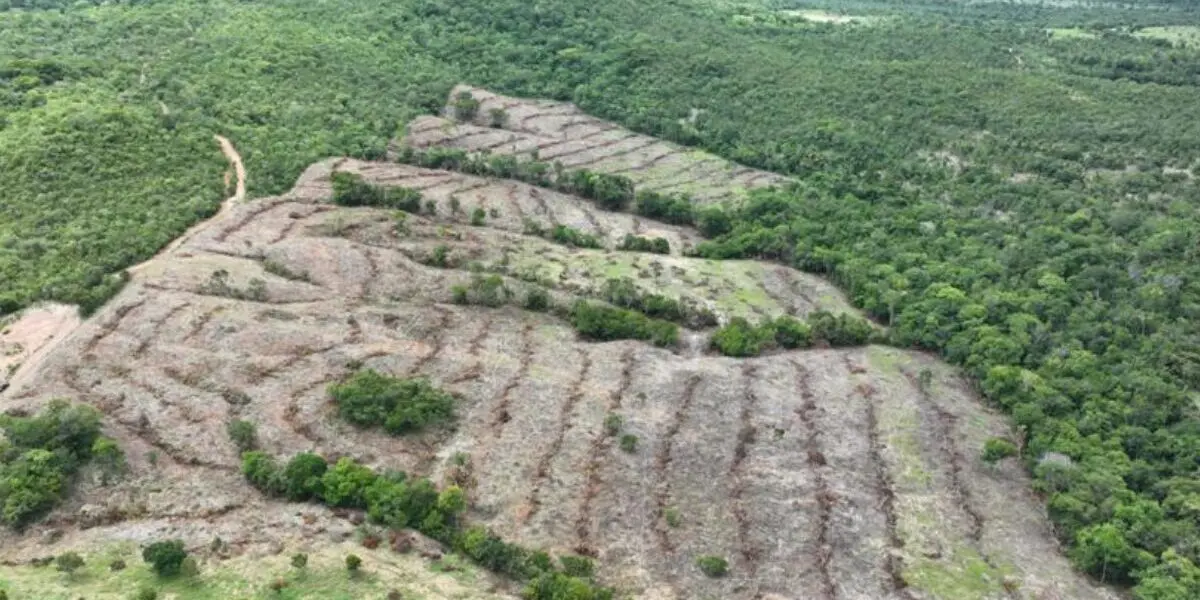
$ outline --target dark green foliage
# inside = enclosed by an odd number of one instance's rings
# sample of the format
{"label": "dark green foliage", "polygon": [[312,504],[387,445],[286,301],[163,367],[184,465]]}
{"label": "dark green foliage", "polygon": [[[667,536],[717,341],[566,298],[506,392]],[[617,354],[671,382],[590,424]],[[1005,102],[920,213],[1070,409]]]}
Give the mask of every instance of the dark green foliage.
{"label": "dark green foliage", "polygon": [[474,120],[480,106],[480,102],[472,96],[470,92],[464,91],[456,95],[453,103],[453,107],[455,118],[461,121],[468,122]]}
{"label": "dark green foliage", "polygon": [[711,577],[716,578],[725,576],[728,572],[728,563],[725,558],[709,555],[706,555],[696,558],[696,564],[705,575]]}
{"label": "dark green foliage", "polygon": [[530,287],[527,290],[523,307],[528,310],[542,312],[549,310],[551,308],[552,300],[550,294],[546,289],[539,287]]}
{"label": "dark green foliage", "polygon": [[353,459],[346,457],[341,457],[334,466],[326,471],[322,478],[323,500],[330,506],[363,509],[367,507],[367,491],[376,482],[376,476],[373,470],[358,464]]}
{"label": "dark green foliage", "polygon": [[732,221],[728,213],[720,207],[711,206],[699,210],[696,216],[696,225],[701,234],[708,238],[717,237],[730,232],[732,228]]}
{"label": "dark green foliage", "polygon": [[362,563],[362,559],[354,554],[348,554],[345,559],[345,566],[348,572],[355,574],[360,570]]}
{"label": "dark green foliage", "polygon": [[636,452],[639,440],[637,436],[632,434],[622,434],[619,440],[619,446],[621,450],[627,453],[632,453]]}
{"label": "dark green foliage", "polygon": [[661,254],[670,254],[670,246],[668,240],[656,237],[651,238],[627,234],[623,239],[617,249],[625,251],[647,252]]}
{"label": "dark green foliage", "polygon": [[477,207],[472,211],[471,220],[471,226],[482,226],[486,224],[487,212],[481,207]]}
{"label": "dark green foliage", "polygon": [[604,300],[619,307],[636,310],[652,318],[667,320],[698,328],[717,325],[717,316],[709,309],[654,293],[647,293],[640,290],[631,278],[611,278],[606,280],[602,296]]}
{"label": "dark green foliage", "polygon": [[564,245],[582,248],[603,248],[600,239],[596,236],[585,233],[577,229],[564,225],[555,225],[550,231],[547,237],[552,241]]}
{"label": "dark green foliage", "polygon": [[56,569],[59,571],[70,574],[74,572],[85,565],[84,560],[76,552],[66,552],[56,557],[55,561]]}
{"label": "dark green foliage", "polygon": [[252,422],[245,420],[238,419],[230,422],[227,427],[227,431],[236,448],[241,452],[246,452],[256,449],[257,445],[257,435],[256,426]]}
{"label": "dark green foliage", "polygon": [[502,128],[508,123],[508,114],[503,109],[495,108],[489,111],[489,125],[494,128]]}
{"label": "dark green foliage", "polygon": [[301,453],[296,455],[291,459],[283,470],[284,488],[285,497],[291,501],[305,501],[323,498],[323,478],[327,469],[327,464],[324,458],[312,453]]}
{"label": "dark green foliage", "polygon": [[640,215],[667,223],[679,225],[694,225],[694,216],[692,202],[689,198],[679,195],[666,195],[651,191],[636,191],[634,212]]}
{"label": "dark green foliage", "polygon": [[308,560],[308,555],[304,553],[295,553],[291,558],[290,563],[293,568],[299,569],[303,569],[307,566]]}
{"label": "dark green foliage", "polygon": [[252,485],[269,495],[280,496],[286,493],[286,482],[283,476],[283,471],[272,457],[261,451],[251,451],[243,454],[241,468],[243,474]]}
{"label": "dark green foliage", "polygon": [[412,213],[418,213],[421,209],[422,196],[419,191],[402,187],[381,186],[368,183],[360,175],[344,172],[336,172],[331,177],[333,188],[333,202],[342,206],[356,207],[363,206],[397,209]]}
{"label": "dark green foliage", "polygon": [[180,539],[155,542],[143,548],[142,553],[143,560],[150,565],[156,574],[161,577],[170,577],[180,574],[182,563],[189,556]]}
{"label": "dark green foliage", "polygon": [[869,343],[874,338],[875,330],[869,322],[849,313],[840,313],[835,315],[826,311],[821,310],[808,314],[805,320],[811,331],[812,338],[826,343],[833,347],[859,346]]}
{"label": "dark green foliage", "polygon": [[99,436],[100,416],[96,409],[83,405],[73,405],[64,400],[53,400],[42,412],[30,417],[0,415],[0,426],[6,438],[0,442],[0,519],[9,526],[22,527],[54,506],[65,492],[72,476],[99,449],[103,460],[100,466],[107,472],[124,466],[123,456],[114,443]]}
{"label": "dark green foliage", "polygon": [[614,590],[607,588],[597,587],[584,580],[563,573],[545,572],[534,578],[525,588],[522,592],[522,597],[526,600],[612,600],[614,596]]}
{"label": "dark green foliage", "polygon": [[109,565],[110,571],[115,571],[113,572],[124,570],[127,566],[124,560],[120,559],[113,559]]}
{"label": "dark green foliage", "polygon": [[157,590],[147,585],[140,588],[134,597],[137,600],[155,600],[158,598],[158,594]]}
{"label": "dark green foliage", "polygon": [[602,341],[625,339],[645,340],[659,346],[672,346],[678,342],[678,327],[673,323],[649,318],[641,313],[588,302],[581,300],[572,305],[570,317],[572,324],[579,333],[586,338]]}
{"label": "dark green foliage", "polygon": [[360,371],[344,382],[330,386],[329,393],[338,407],[338,414],[349,422],[362,427],[382,426],[388,432],[394,435],[401,435],[419,430],[427,426],[452,420],[454,415],[454,396],[435,387],[425,378],[402,379],[386,376],[370,369]]}
{"label": "dark green foliage", "polygon": [[757,356],[768,345],[774,341],[774,333],[770,327],[755,327],[743,318],[738,317],[733,319],[726,325],[717,330],[713,335],[711,342],[714,349],[727,356],[740,357],[746,357]]}
{"label": "dark green foliage", "polygon": [[786,316],[782,316],[774,320],[773,325],[775,342],[780,346],[787,349],[804,348],[811,346],[813,339],[813,332],[808,323]]}
{"label": "dark green foliage", "polygon": [[1019,452],[1017,446],[1009,440],[1001,438],[989,438],[984,444],[981,455],[981,459],[988,463],[995,463],[1006,458],[1017,456]]}

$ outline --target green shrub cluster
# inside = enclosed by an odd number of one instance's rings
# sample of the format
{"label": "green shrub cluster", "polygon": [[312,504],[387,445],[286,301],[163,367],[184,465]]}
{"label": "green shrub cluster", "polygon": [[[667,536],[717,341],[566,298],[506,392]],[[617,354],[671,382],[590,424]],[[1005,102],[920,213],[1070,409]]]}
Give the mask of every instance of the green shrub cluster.
{"label": "green shrub cluster", "polygon": [[484,275],[477,273],[473,273],[470,285],[456,285],[451,288],[453,301],[457,304],[477,304],[492,307],[498,307],[509,301],[513,295],[512,291],[505,285],[502,277],[496,274]]}
{"label": "green shrub cluster", "polygon": [[636,310],[651,318],[671,321],[695,328],[714,326],[718,324],[717,316],[711,310],[683,300],[679,300],[653,293],[647,293],[640,290],[631,278],[608,278],[601,294],[604,300],[618,307]]}
{"label": "green shrub cluster", "polygon": [[419,191],[402,187],[375,185],[367,182],[359,175],[346,172],[336,172],[331,177],[333,188],[333,202],[341,206],[356,207],[364,206],[395,209],[413,213],[420,212],[422,205],[422,196]]}
{"label": "green shrub cluster", "polygon": [[689,226],[695,224],[695,216],[692,199],[682,194],[664,194],[652,191],[641,190],[636,192],[634,210],[636,214],[671,224]]}
{"label": "green shrub cluster", "polygon": [[581,231],[572,227],[560,224],[553,227],[548,233],[547,238],[557,243],[573,247],[598,249],[603,247],[599,237]]}
{"label": "green shrub cluster", "polygon": [[463,490],[454,485],[439,491],[427,478],[409,478],[404,472],[379,473],[344,456],[330,467],[322,457],[309,453],[296,454],[283,468],[269,455],[255,451],[243,454],[242,471],[248,481],[265,494],[297,501],[313,501],[336,507],[365,510],[370,522],[393,529],[411,528],[450,546],[483,567],[519,581],[529,581],[523,595],[530,600],[611,600],[613,592],[590,581],[595,568],[589,560],[578,557],[561,557],[562,569],[555,569],[549,555],[508,543],[482,527],[464,527],[461,516],[467,507]]}
{"label": "green shrub cluster", "polygon": [[670,243],[664,238],[639,236],[631,234],[627,234],[617,248],[618,250],[640,252],[646,252],[660,254],[670,254]]}
{"label": "green shrub cluster", "polygon": [[810,347],[815,344],[826,344],[833,347],[860,346],[880,339],[874,327],[864,319],[845,313],[834,315],[826,311],[816,311],[809,314],[804,321],[785,316],[754,326],[742,317],[735,318],[715,332],[711,341],[711,346],[725,356],[746,357],[757,356],[764,350],[778,346],[789,349]]}
{"label": "green shrub cluster", "polygon": [[49,510],[67,493],[73,475],[86,463],[94,458],[105,471],[117,471],[124,466],[123,456],[114,442],[100,436],[100,413],[90,406],[71,404],[65,400],[54,400],[38,414],[31,416],[0,415],[0,428],[5,433],[0,440],[0,522],[20,529]]}
{"label": "green shrub cluster", "polygon": [[382,426],[389,434],[400,435],[420,430],[426,426],[451,421],[454,417],[455,398],[449,393],[435,387],[425,378],[397,378],[384,375],[369,369],[358,372],[343,382],[331,385],[328,392],[337,406],[339,416],[351,423],[363,427]]}
{"label": "green shrub cluster", "polygon": [[628,339],[646,340],[656,345],[665,347],[676,345],[679,335],[678,326],[671,322],[650,318],[639,312],[579,300],[571,307],[570,316],[572,324],[579,333],[586,338],[601,341]]}
{"label": "green shrub cluster", "polygon": [[150,565],[156,574],[161,577],[170,577],[181,574],[184,562],[189,556],[181,540],[175,539],[151,543],[142,549],[143,560]]}

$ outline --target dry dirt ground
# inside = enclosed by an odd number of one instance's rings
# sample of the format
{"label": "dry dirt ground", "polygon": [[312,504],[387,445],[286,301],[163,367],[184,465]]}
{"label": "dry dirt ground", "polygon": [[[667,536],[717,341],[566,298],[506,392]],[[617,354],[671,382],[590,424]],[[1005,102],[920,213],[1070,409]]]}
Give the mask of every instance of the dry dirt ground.
{"label": "dry dirt ground", "polygon": [[[0,395],[2,409],[37,407],[53,396],[97,405],[105,414],[105,430],[125,448],[132,471],[124,481],[105,487],[88,478],[50,518],[24,533],[0,532],[0,559],[23,560],[73,546],[180,536],[199,549],[219,535],[235,554],[269,554],[297,540],[316,546],[347,541],[354,528],[321,507],[266,501],[243,481],[225,423],[236,418],[255,421],[263,448],[281,456],[309,450],[444,479],[458,456],[468,456],[471,518],[524,545],[597,557],[601,579],[637,599],[819,599],[1116,598],[1072,571],[1053,540],[1043,509],[1018,464],[988,468],[976,458],[985,439],[1008,432],[1004,419],[983,406],[956,371],[922,354],[881,347],[793,351],[740,361],[705,353],[703,331],[686,331],[686,347],[672,351],[633,342],[588,343],[555,316],[518,309],[451,305],[450,286],[469,282],[471,261],[509,270],[508,285],[521,290],[520,268],[541,269],[560,303],[584,294],[603,276],[630,276],[642,286],[708,301],[725,318],[739,313],[755,318],[846,306],[829,284],[784,267],[748,262],[715,264],[685,257],[566,249],[520,234],[522,218],[578,224],[617,240],[627,232],[659,230],[676,246],[697,239],[691,231],[595,210],[578,199],[518,184],[388,164],[332,159],[308,168],[289,194],[230,205],[179,245],[141,267],[123,292],[20,376],[23,383]],[[461,396],[455,428],[402,439],[351,427],[338,420],[324,390],[359,364],[398,376],[423,375]],[[437,216],[409,216],[399,231],[391,211],[338,208],[328,203],[332,171],[353,171],[378,184],[417,187],[438,204]],[[589,135],[595,128],[626,135],[567,106],[487,97],[540,135]],[[469,227],[448,206],[453,194],[467,215],[475,204],[500,211],[482,227]],[[694,559],[711,553],[730,560],[730,576],[711,580],[698,571]],[[622,415],[622,433],[638,436],[635,451],[624,452],[603,425],[608,414]],[[424,265],[426,254],[442,243],[464,259],[451,269]],[[749,178],[712,190],[709,199],[734,197]],[[710,183],[724,178],[698,167],[693,176]],[[729,164],[705,161],[723,173]]]}

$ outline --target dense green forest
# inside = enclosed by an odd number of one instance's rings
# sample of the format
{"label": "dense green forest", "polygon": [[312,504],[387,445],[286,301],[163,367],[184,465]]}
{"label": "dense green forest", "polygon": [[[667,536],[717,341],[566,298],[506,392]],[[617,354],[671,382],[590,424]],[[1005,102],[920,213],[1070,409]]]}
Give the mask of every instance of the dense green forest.
{"label": "dense green forest", "polygon": [[[1194,41],[1200,19],[1193,2],[988,3],[882,0],[741,3],[669,0],[648,5],[630,0],[191,1],[110,3],[0,0],[0,55],[0,314],[45,298],[98,306],[120,285],[119,270],[144,258],[219,205],[224,164],[211,135],[228,135],[244,154],[252,195],[282,192],[308,163],[329,155],[378,156],[408,118],[440,107],[452,85],[463,81],[512,94],[574,100],[594,115],[801,180],[793,189],[759,193],[731,213],[733,229],[700,249],[711,257],[768,257],[830,276],[903,343],[939,352],[977,377],[984,395],[1012,414],[1054,522],[1079,567],[1111,582],[1132,584],[1142,600],[1200,598],[1200,268],[1196,251],[1200,229],[1200,44]],[[871,17],[847,23],[814,22],[793,12],[815,8]]]}

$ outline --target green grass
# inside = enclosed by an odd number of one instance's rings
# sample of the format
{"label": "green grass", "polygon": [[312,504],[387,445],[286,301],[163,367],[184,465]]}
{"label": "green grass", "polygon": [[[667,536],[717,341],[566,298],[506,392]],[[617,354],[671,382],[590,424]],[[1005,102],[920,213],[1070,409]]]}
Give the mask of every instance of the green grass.
{"label": "green grass", "polygon": [[1169,41],[1175,44],[1180,44],[1191,47],[1200,47],[1200,26],[1164,26],[1162,27],[1146,27],[1138,30],[1134,35],[1138,37],[1153,39],[1161,39]]}
{"label": "green grass", "polygon": [[[349,544],[335,545],[309,554],[308,566],[300,571],[288,565],[292,551],[260,558],[239,557],[226,560],[207,559],[201,560],[201,575],[193,579],[176,578],[165,580],[156,577],[141,559],[138,549],[130,544],[118,544],[84,554],[85,567],[69,577],[51,566],[0,566],[0,589],[5,590],[13,600],[75,600],[82,597],[91,600],[128,600],[140,587],[149,586],[159,590],[159,598],[175,598],[179,600],[303,599],[322,600],[383,600],[391,589],[400,591],[404,598],[449,599],[484,599],[496,597],[484,588],[487,577],[466,561],[452,558],[431,564],[413,555],[397,555],[385,550],[372,550]],[[362,572],[352,578],[344,568],[344,558],[350,552],[364,558]],[[125,560],[127,569],[110,572],[109,563],[118,558]],[[280,593],[275,593],[270,584],[281,577],[287,584]]]}

